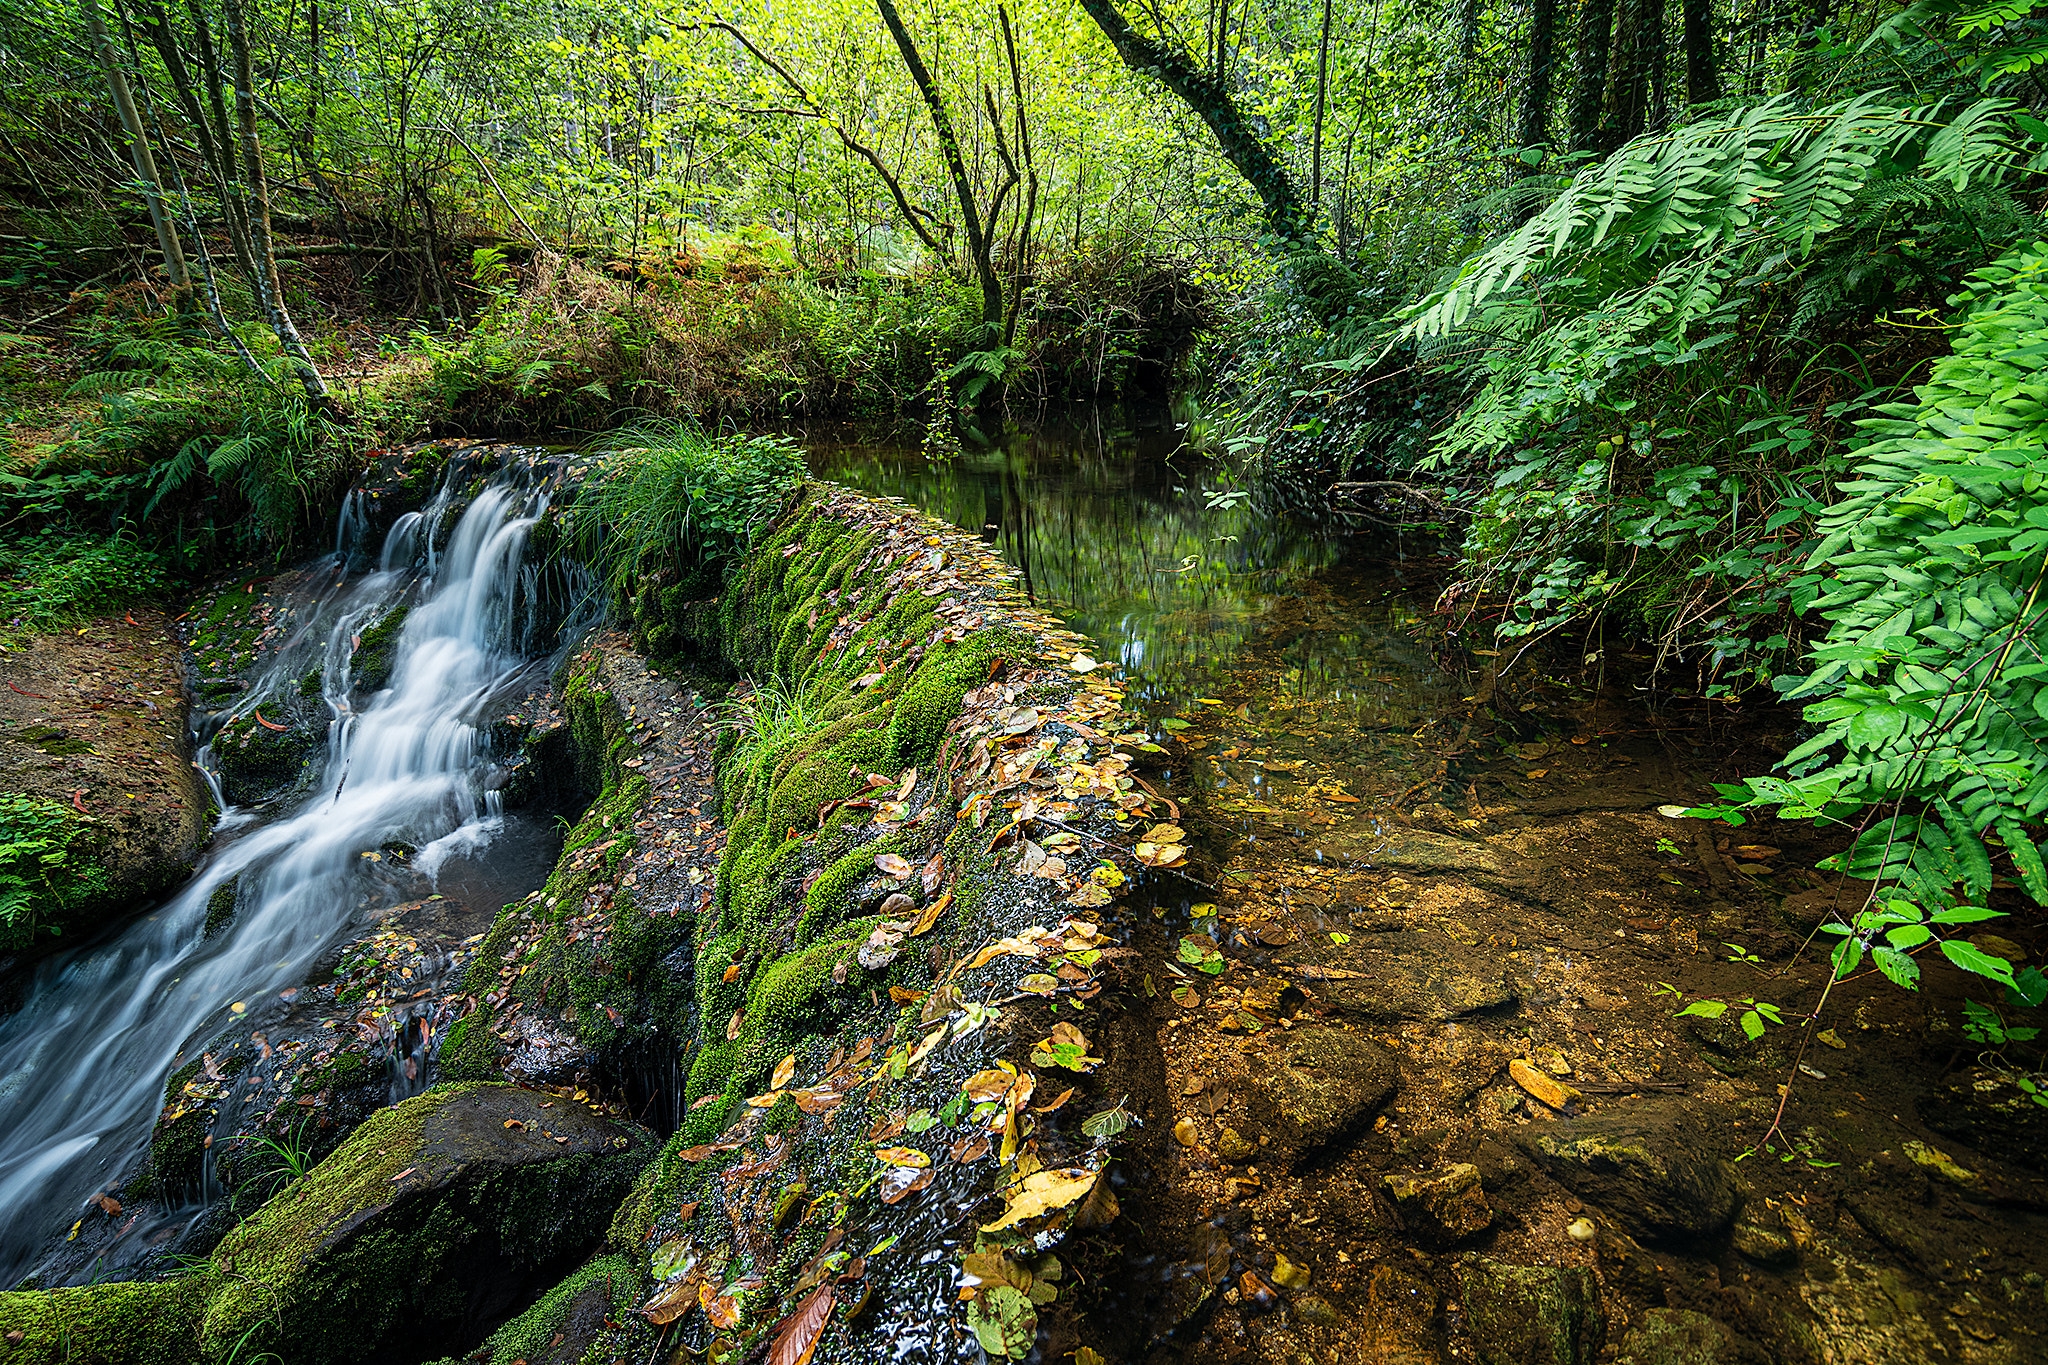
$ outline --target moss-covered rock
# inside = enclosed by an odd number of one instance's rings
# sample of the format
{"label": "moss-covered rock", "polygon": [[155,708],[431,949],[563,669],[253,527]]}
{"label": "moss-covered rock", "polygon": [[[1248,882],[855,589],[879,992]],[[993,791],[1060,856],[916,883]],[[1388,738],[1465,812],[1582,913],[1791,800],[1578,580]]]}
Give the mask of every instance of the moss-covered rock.
{"label": "moss-covered rock", "polygon": [[597,1258],[567,1276],[529,1309],[491,1334],[479,1358],[493,1365],[522,1361],[527,1365],[578,1365],[611,1323],[625,1317],[640,1301],[643,1291],[642,1274],[629,1258],[611,1253]]}
{"label": "moss-covered rock", "polygon": [[226,799],[239,805],[258,804],[297,790],[317,777],[317,762],[324,753],[326,736],[326,710],[295,698],[283,698],[266,707],[254,707],[246,714],[232,714],[210,741],[214,762]]}
{"label": "moss-covered rock", "polygon": [[397,643],[410,608],[402,605],[387,612],[371,626],[360,633],[356,650],[351,661],[351,681],[357,691],[367,693],[379,692],[389,684]]}
{"label": "moss-covered rock", "polygon": [[1470,1254],[1460,1262],[1458,1274],[1467,1327],[1479,1365],[1589,1365],[1598,1358],[1605,1342],[1605,1320],[1593,1272],[1582,1267],[1520,1266]]}
{"label": "moss-covered rock", "polygon": [[465,1327],[518,1304],[525,1284],[545,1283],[588,1250],[651,1151],[646,1137],[572,1104],[506,1086],[461,1085],[439,1088],[374,1115],[305,1179],[282,1192],[222,1242],[211,1262],[224,1281],[207,1303],[199,1341],[211,1357],[220,1358],[251,1332],[253,1345],[307,1365],[378,1358],[402,1335],[407,1352],[419,1356],[456,1346]]}
{"label": "moss-covered rock", "polygon": [[1741,1202],[1731,1167],[1698,1147],[1699,1124],[1683,1104],[1668,1102],[1640,1105],[1619,1116],[1570,1119],[1520,1129],[1516,1141],[1554,1178],[1575,1194],[1615,1215],[1638,1238],[1686,1241],[1716,1235],[1728,1229]]}
{"label": "moss-covered rock", "polygon": [[0,1359],[11,1365],[170,1365],[204,1358],[194,1350],[206,1297],[218,1282],[204,1271],[168,1281],[100,1284],[86,1287],[0,1293]]}

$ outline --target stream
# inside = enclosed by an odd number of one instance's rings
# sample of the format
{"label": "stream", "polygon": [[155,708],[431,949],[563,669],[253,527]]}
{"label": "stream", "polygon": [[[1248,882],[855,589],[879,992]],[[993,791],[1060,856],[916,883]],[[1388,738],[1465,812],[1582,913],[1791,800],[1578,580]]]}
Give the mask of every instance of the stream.
{"label": "stream", "polygon": [[[1678,1000],[1765,1002],[1789,1018],[1820,1003],[1806,941],[1846,886],[1813,870],[1830,848],[1800,825],[1732,834],[1671,816],[1718,781],[1766,770],[1792,743],[1797,718],[1589,683],[1646,676],[1648,656],[1621,642],[1598,672],[1470,650],[1433,606],[1437,546],[1377,529],[1297,518],[1237,489],[1171,425],[1014,432],[995,446],[935,459],[913,445],[826,436],[807,442],[814,475],[912,504],[983,539],[1019,571],[1022,591],[1091,640],[1154,741],[1148,768],[1188,829],[1189,862],[1138,877],[1121,926],[1146,964],[1128,1014],[1155,1090],[1127,1097],[1146,1127],[1122,1160],[1132,1239],[1102,1276],[1109,1359],[1436,1359],[1446,1335],[1467,1330],[1458,1298],[1515,1293],[1527,1266],[1604,1275],[1633,1306],[1741,1321],[1758,1342],[1875,1322],[1892,1267],[1996,1255],[2035,1266],[2028,1221],[1964,1205],[2018,1185],[2016,1169],[1974,1175],[1929,1142],[2003,1142],[1961,1109],[1916,1109],[1931,1084],[1915,1050],[1961,1008],[1961,983],[1934,974],[1912,997],[1878,982],[1839,991],[1825,1053],[1795,1059],[1791,1024],[1746,1037],[1732,1016],[1679,1017]],[[228,809],[201,872],[169,902],[109,937],[40,964],[19,1011],[1,1021],[0,1262],[16,1280],[90,1204],[134,1172],[171,1066],[299,983],[365,911],[410,900],[412,933],[456,903],[454,941],[545,880],[560,839],[496,798],[505,772],[483,729],[514,693],[535,691],[548,662],[525,545],[548,500],[514,462],[461,505],[446,489],[371,547],[358,499],[343,512],[338,555],[302,572],[297,632],[231,713],[241,715],[321,668],[320,699],[332,717],[317,782],[261,811]],[[1541,1141],[1608,1122],[1633,1123],[1667,1170],[1695,1170],[1708,1193],[1600,1185]],[[349,677],[361,629],[406,604],[388,688],[365,698]],[[392,1081],[393,1097],[431,1083],[424,1035]],[[205,936],[209,898],[234,881],[239,912],[226,932]],[[1800,1257],[1843,1270],[1827,1289],[1797,1280]],[[1887,1145],[1915,1113],[1925,1119],[1903,1165]],[[1799,1063],[1781,1129],[1776,1081]],[[1761,1137],[1770,1161],[1725,1171]],[[1317,1132],[1293,1118],[1304,1098],[1325,1117]],[[168,1221],[205,1217],[206,1190]]]}
{"label": "stream", "polygon": [[[442,519],[454,510],[448,490],[392,528],[375,570],[348,582],[342,557],[302,639],[283,649],[269,675],[235,704],[244,711],[321,662],[323,698],[333,717],[321,779],[295,810],[269,822],[230,807],[204,868],[175,898],[105,941],[41,963],[20,1010],[0,1021],[0,1097],[9,1119],[0,1130],[0,1283],[13,1283],[76,1208],[126,1173],[148,1140],[165,1075],[184,1045],[224,1026],[266,995],[298,983],[367,896],[393,894],[366,852],[394,839],[418,848],[412,867],[430,882],[450,863],[474,862],[504,823],[492,782],[494,760],[479,731],[493,697],[515,683],[531,659],[518,647],[526,604],[520,578],[528,532],[546,509],[546,498],[501,475],[470,502],[442,544]],[[399,636],[389,687],[362,703],[349,680],[350,642],[365,620],[409,597],[417,600]],[[209,897],[236,877],[239,911],[229,929],[210,938],[204,932]]]}

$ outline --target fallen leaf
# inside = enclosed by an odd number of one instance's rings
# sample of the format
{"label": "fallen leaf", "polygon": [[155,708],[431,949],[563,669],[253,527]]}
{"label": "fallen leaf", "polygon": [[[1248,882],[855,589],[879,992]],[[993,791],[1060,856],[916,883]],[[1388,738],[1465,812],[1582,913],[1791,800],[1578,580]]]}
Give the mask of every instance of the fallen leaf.
{"label": "fallen leaf", "polygon": [[673,1322],[699,1303],[699,1283],[693,1276],[665,1285],[641,1307],[640,1312],[652,1325],[663,1326]]}
{"label": "fallen leaf", "polygon": [[1160,868],[1178,865],[1185,860],[1187,848],[1180,844],[1157,844],[1147,841],[1141,841],[1135,845],[1134,852],[1139,862],[1148,867]]}
{"label": "fallen leaf", "polygon": [[909,936],[918,937],[930,931],[935,925],[938,919],[953,901],[953,893],[949,891],[940,896],[928,906],[919,916]]}
{"label": "fallen leaf", "polygon": [[1525,1060],[1516,1058],[1509,1063],[1509,1076],[1520,1088],[1552,1109],[1562,1110],[1582,1097],[1578,1090],[1563,1084]]}
{"label": "fallen leaf", "polygon": [[1278,1287],[1299,1291],[1307,1288],[1311,1282],[1311,1273],[1306,1267],[1293,1263],[1283,1254],[1276,1254],[1276,1261],[1272,1274],[1272,1280]]}
{"label": "fallen leaf", "polygon": [[834,1304],[834,1286],[829,1282],[821,1285],[802,1301],[794,1312],[777,1326],[769,1358],[770,1365],[808,1365],[829,1318]]}
{"label": "fallen leaf", "polygon": [[901,1167],[922,1168],[930,1165],[930,1155],[919,1149],[904,1147],[885,1147],[876,1149],[874,1155],[876,1159],[886,1165]]}
{"label": "fallen leaf", "polygon": [[740,1033],[744,1018],[744,1008],[736,1009],[729,1022],[726,1031],[726,1035],[729,1041],[736,1041]]}
{"label": "fallen leaf", "polygon": [[1200,1004],[1200,997],[1193,988],[1184,985],[1175,988],[1170,994],[1170,999],[1185,1008],[1194,1008]]}
{"label": "fallen leaf", "polygon": [[924,892],[928,897],[935,894],[943,878],[944,870],[944,853],[935,853],[922,869],[921,882]]}
{"label": "fallen leaf", "polygon": [[1019,989],[1025,992],[1041,995],[1051,995],[1057,991],[1059,983],[1056,977],[1043,973],[1032,973],[1021,978],[1018,983]]}
{"label": "fallen leaf", "polygon": [[874,860],[875,867],[889,877],[898,879],[907,878],[913,870],[908,861],[898,854],[885,853],[876,856]]}
{"label": "fallen leaf", "polygon": [[1069,665],[1072,670],[1078,673],[1089,673],[1102,666],[1100,663],[1085,653],[1076,653],[1072,658]]}
{"label": "fallen leaf", "polygon": [[1007,1208],[997,1220],[983,1225],[983,1231],[994,1232],[1039,1219],[1066,1209],[1084,1199],[1097,1186],[1101,1172],[1083,1167],[1046,1169],[1034,1172],[1004,1192]]}
{"label": "fallen leaf", "polygon": [[956,1163],[965,1164],[978,1160],[988,1155],[991,1148],[991,1141],[986,1134],[978,1134],[958,1140],[949,1151],[949,1158]]}
{"label": "fallen leaf", "polygon": [[922,1169],[904,1166],[892,1169],[883,1178],[880,1184],[880,1196],[886,1204],[897,1204],[911,1194],[922,1190],[931,1185],[936,1170],[928,1166]]}
{"label": "fallen leaf", "polygon": [[1141,836],[1144,841],[1156,844],[1173,844],[1186,842],[1186,834],[1182,828],[1171,824],[1155,824]]}
{"label": "fallen leaf", "polygon": [[771,1077],[771,1090],[778,1091],[785,1089],[793,1079],[796,1068],[796,1057],[793,1052],[777,1064]]}

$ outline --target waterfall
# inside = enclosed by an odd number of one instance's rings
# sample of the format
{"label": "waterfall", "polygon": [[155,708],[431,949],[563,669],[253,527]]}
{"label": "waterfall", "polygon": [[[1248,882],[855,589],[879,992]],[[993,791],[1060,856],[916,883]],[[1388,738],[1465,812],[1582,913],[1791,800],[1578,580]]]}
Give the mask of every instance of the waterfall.
{"label": "waterfall", "polygon": [[[19,1010],[0,1027],[0,1288],[13,1284],[87,1199],[121,1176],[147,1144],[167,1071],[180,1051],[284,987],[297,985],[353,915],[366,885],[366,853],[394,839],[436,853],[486,842],[500,825],[484,728],[493,698],[528,662],[517,650],[524,624],[517,619],[527,534],[545,510],[545,497],[500,476],[478,494],[440,548],[435,545],[450,494],[392,527],[378,571],[344,584],[350,536],[362,517],[355,501],[343,509],[338,569],[297,650],[288,641],[270,672],[235,706],[244,711],[317,658],[324,664],[323,693],[333,715],[322,779],[297,809],[266,825],[233,811],[202,870],[173,900],[108,939],[40,964]],[[398,635],[389,684],[357,711],[347,668],[359,626],[410,592],[415,602]],[[237,875],[240,913],[229,929],[211,939],[202,936],[208,898]]]}

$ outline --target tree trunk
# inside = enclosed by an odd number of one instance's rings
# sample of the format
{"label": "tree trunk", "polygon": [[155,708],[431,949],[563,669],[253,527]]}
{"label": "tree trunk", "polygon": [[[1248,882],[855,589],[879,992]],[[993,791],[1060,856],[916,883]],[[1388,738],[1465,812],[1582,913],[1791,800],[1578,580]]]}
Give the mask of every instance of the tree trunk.
{"label": "tree trunk", "polygon": [[1611,58],[1607,116],[1600,135],[1599,150],[1607,153],[1640,135],[1648,125],[1653,81],[1664,60],[1664,0],[1623,0]]}
{"label": "tree trunk", "polygon": [[1221,79],[1203,71],[1177,48],[1137,33],[1111,0],[1080,0],[1083,9],[1092,17],[1130,69],[1156,76],[1208,125],[1223,154],[1260,197],[1268,227],[1280,237],[1296,244],[1312,241],[1312,223],[1301,194],[1285,167],[1276,159],[1233,100]]}
{"label": "tree trunk", "polygon": [[1530,28],[1528,32],[1529,66],[1518,120],[1517,143],[1522,148],[1542,147],[1548,144],[1547,118],[1551,98],[1555,44],[1556,0],[1533,0]]}
{"label": "tree trunk", "polygon": [[120,122],[129,141],[133,165],[150,213],[171,288],[175,312],[183,314],[193,306],[192,282],[174,222],[165,207],[154,155],[125,75],[114,53],[97,0],[83,0],[82,7],[93,51],[101,67]]}
{"label": "tree trunk", "polygon": [[246,190],[249,245],[255,266],[252,282],[260,305],[284,352],[293,363],[309,400],[322,411],[333,413],[337,406],[289,314],[278,274],[271,233],[268,191],[257,127],[257,114],[247,28],[241,0],[225,0],[224,8],[227,34],[233,59],[238,141]]}
{"label": "tree trunk", "polygon": [[1683,42],[1685,63],[1687,103],[1693,105],[1709,103],[1722,98],[1714,50],[1713,10],[1711,0],[1683,0]]}
{"label": "tree trunk", "polygon": [[1598,151],[1603,110],[1604,92],[1611,42],[1614,0],[1582,0],[1575,38],[1574,83],[1570,102],[1568,139],[1570,150],[1579,152]]}
{"label": "tree trunk", "polygon": [[905,65],[927,107],[960,208],[971,262],[981,290],[983,323],[992,349],[1003,333],[1005,294],[992,259],[993,220],[984,227],[971,181],[941,93],[902,22],[893,0],[877,0],[878,7]]}
{"label": "tree trunk", "polygon": [[1332,0],[1323,0],[1320,34],[1318,47],[1313,128],[1310,204],[1312,212],[1320,214],[1322,176],[1322,149],[1327,87],[1328,54],[1332,22]]}

